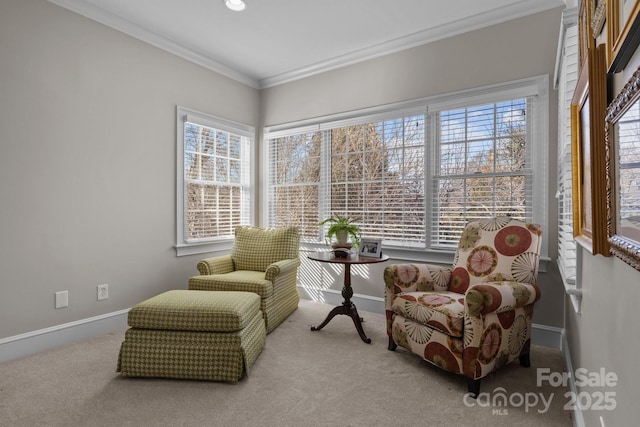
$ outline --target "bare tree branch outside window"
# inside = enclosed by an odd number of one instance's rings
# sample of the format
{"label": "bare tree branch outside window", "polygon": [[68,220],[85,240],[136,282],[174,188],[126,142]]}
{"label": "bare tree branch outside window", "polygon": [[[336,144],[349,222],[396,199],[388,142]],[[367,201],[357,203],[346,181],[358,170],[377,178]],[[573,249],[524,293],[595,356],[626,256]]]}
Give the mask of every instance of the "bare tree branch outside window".
{"label": "bare tree branch outside window", "polygon": [[[331,213],[358,218],[363,235],[383,239],[385,244],[422,248],[429,246],[453,247],[459,239],[461,230],[469,220],[497,215],[509,215],[522,219],[531,218],[532,174],[527,136],[527,99],[509,101],[444,111],[433,114],[437,137],[435,146],[430,146],[425,137],[425,121],[432,116],[416,115],[276,138],[269,140],[270,184],[270,226],[294,225],[300,227],[303,237],[310,241],[321,241],[323,234],[317,223]],[[426,153],[434,154],[434,168],[429,174]]]}

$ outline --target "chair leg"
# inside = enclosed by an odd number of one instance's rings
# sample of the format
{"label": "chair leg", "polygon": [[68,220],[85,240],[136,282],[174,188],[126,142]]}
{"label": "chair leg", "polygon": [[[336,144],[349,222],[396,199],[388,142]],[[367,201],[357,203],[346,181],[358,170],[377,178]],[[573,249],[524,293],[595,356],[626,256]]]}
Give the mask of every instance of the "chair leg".
{"label": "chair leg", "polygon": [[482,379],[475,379],[467,378],[468,391],[474,399],[478,397],[480,388],[481,380]]}
{"label": "chair leg", "polygon": [[526,353],[528,354],[520,355],[519,357],[519,361],[521,366],[524,367],[530,367],[531,363],[530,362],[530,353]]}
{"label": "chair leg", "polygon": [[389,336],[388,339],[388,350],[393,351],[397,348],[397,344],[396,344],[391,336]]}

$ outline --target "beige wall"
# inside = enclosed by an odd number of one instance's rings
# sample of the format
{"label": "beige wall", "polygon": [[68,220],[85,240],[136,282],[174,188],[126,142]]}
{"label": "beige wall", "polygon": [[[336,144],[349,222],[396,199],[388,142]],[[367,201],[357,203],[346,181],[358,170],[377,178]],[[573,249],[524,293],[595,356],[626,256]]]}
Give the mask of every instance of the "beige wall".
{"label": "beige wall", "polygon": [[[451,92],[540,75],[553,75],[560,11],[556,9],[268,89],[259,92],[42,0],[11,0],[0,5],[0,173],[2,209],[0,220],[3,241],[0,245],[3,296],[0,300],[1,316],[12,321],[0,323],[0,338],[124,309],[166,289],[185,287],[199,256],[177,258],[173,249],[175,238],[175,108],[177,104],[259,127]],[[563,296],[555,264],[549,262],[549,271],[540,275],[543,298],[536,308],[535,322],[561,328],[563,324]],[[550,222],[546,234],[552,259],[557,245],[555,204],[556,94],[550,87],[549,164]],[[381,270],[378,266],[354,276],[355,293],[381,298]],[[54,310],[53,293],[68,289],[70,307]],[[110,300],[96,302],[96,284],[110,283]],[[326,285],[340,291],[340,277],[337,284]],[[264,196],[259,196],[259,206],[265,206]]]}
{"label": "beige wall", "polygon": [[478,30],[365,62],[342,68],[290,83],[266,89],[261,92],[263,121],[267,126],[336,113],[468,89],[545,74],[549,74],[551,81],[554,70],[561,10],[555,9],[538,14]]}
{"label": "beige wall", "polygon": [[[636,425],[638,412],[637,403],[637,392],[640,381],[640,372],[636,366],[636,356],[640,350],[640,343],[638,333],[630,330],[633,324],[632,320],[638,312],[637,304],[640,299],[640,272],[615,257],[592,256],[587,250],[578,249],[582,251],[583,261],[581,270],[583,294],[580,313],[575,312],[570,302],[565,303],[565,333],[574,370],[580,368],[586,369],[590,372],[600,372],[601,368],[616,374],[619,379],[617,386],[609,388],[585,387],[579,390],[585,393],[615,392],[616,411],[582,411],[586,426],[600,426],[600,416],[607,427]],[[624,71],[614,76],[613,83],[613,97],[617,94],[640,65],[640,50],[636,52]]]}
{"label": "beige wall", "polygon": [[[0,338],[125,309],[146,298],[172,288],[186,288],[188,276],[196,274],[197,256],[176,258],[174,249],[176,229],[176,104],[255,126],[258,122],[259,92],[43,0],[2,0],[0,6]],[[54,291],[69,290],[69,308],[54,309]],[[103,283],[110,284],[110,299],[96,302],[96,285]]]}
{"label": "beige wall", "polygon": [[[262,124],[269,126],[326,115],[452,92],[547,74],[551,85],[554,70],[561,10],[556,9],[461,35],[290,83],[261,91],[261,104]],[[549,203],[549,225],[545,233],[551,258],[557,257],[557,205],[554,196],[556,191],[557,101],[556,91],[549,87]],[[548,326],[563,327],[563,290],[555,263],[549,263],[548,272],[540,275],[542,299],[536,306],[534,321]],[[382,298],[384,291],[381,283],[382,267],[376,266],[354,278],[354,292]],[[304,286],[315,287],[313,274],[308,274]],[[339,279],[331,288],[339,291],[342,285]],[[259,205],[265,206],[264,197]],[[334,272],[326,272],[330,278]]]}
{"label": "beige wall", "polygon": [[566,315],[565,332],[569,347],[573,370],[581,368],[597,373],[602,368],[617,375],[619,380],[615,387],[584,387],[578,390],[590,394],[608,391],[615,392],[616,411],[582,411],[586,426],[600,426],[600,416],[602,416],[607,427],[633,425],[638,413],[636,398],[640,376],[636,367],[636,356],[640,350],[637,334],[629,330],[637,313],[637,303],[640,299],[640,273],[615,257],[591,256],[589,252],[583,251],[584,261],[582,270],[583,278],[582,282],[583,294],[580,314],[576,314],[571,303],[566,303]]}
{"label": "beige wall", "polygon": [[[195,273],[196,256],[177,258],[172,247],[175,242],[175,108],[177,104],[256,126],[277,124],[544,74],[552,76],[561,11],[551,11],[462,35],[259,92],[41,0],[3,0],[0,4],[0,252],[0,339],[7,337],[123,309],[167,289],[186,286],[186,278]],[[635,418],[634,396],[640,377],[634,359],[640,345],[628,328],[640,296],[640,273],[617,259],[584,254],[582,311],[577,315],[564,295],[555,264],[540,279],[543,297],[536,307],[536,323],[565,328],[573,366],[596,371],[603,367],[621,378],[615,390],[618,409],[613,412],[584,411],[586,426],[599,426],[601,415],[608,427],[627,425]],[[546,232],[553,259],[557,242],[555,193],[556,95],[551,91],[550,101],[549,228]],[[363,270],[354,277],[356,292],[380,297],[379,270]],[[54,310],[53,293],[69,290],[70,307]],[[617,91],[640,63],[637,53],[627,71],[614,80]],[[96,284],[110,283],[110,300],[96,302]]]}

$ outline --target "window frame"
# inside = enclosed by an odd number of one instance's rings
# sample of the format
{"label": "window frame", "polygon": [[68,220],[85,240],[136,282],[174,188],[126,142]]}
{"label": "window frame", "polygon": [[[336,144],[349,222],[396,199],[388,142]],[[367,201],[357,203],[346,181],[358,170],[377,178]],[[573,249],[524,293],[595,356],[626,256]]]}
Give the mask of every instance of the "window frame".
{"label": "window frame", "polygon": [[[480,90],[470,96],[459,97],[454,95],[440,103],[433,103],[429,109],[429,124],[431,128],[430,140],[434,143],[433,149],[429,151],[432,158],[429,170],[430,187],[432,191],[428,198],[429,204],[428,213],[432,215],[438,211],[435,194],[433,194],[434,188],[442,177],[438,179],[438,157],[441,147],[438,133],[439,129],[437,125],[440,113],[471,108],[522,99],[527,99],[527,123],[526,136],[528,156],[530,156],[531,171],[524,171],[520,174],[527,179],[531,179],[532,202],[531,211],[531,220],[541,224],[545,230],[547,225],[536,219],[542,218],[546,221],[547,192],[545,191],[546,185],[546,163],[539,160],[545,158],[542,149],[547,148],[537,146],[534,142],[540,140],[539,128],[541,116],[544,112],[539,107],[540,99],[534,99],[540,95],[529,92],[528,87],[523,87],[521,91],[516,88],[509,88],[503,92],[498,86],[491,92]],[[438,247],[433,240],[432,235],[427,235],[433,249]],[[436,226],[430,219],[428,233]],[[544,175],[532,172],[539,171],[543,166],[545,168]],[[473,178],[475,174],[464,174],[463,177]],[[498,172],[488,175],[492,177],[501,176]],[[544,257],[548,254],[543,250]],[[445,245],[442,250],[447,250]],[[512,173],[502,175],[507,176]]]}
{"label": "window frame", "polygon": [[571,300],[573,308],[576,313],[580,313],[582,294],[581,283],[582,247],[578,245],[574,238],[573,231],[573,186],[571,121],[571,105],[574,91],[578,81],[580,68],[579,59],[579,29],[577,20],[576,9],[563,11],[563,21],[560,36],[560,43],[557,54],[554,84],[558,92],[558,140],[557,173],[558,189],[556,196],[558,207],[558,251],[557,266],[566,292]]}
{"label": "window frame", "polygon": [[[221,251],[227,251],[231,249],[233,244],[233,236],[209,238],[188,241],[185,237],[185,228],[186,224],[185,213],[185,122],[189,122],[212,128],[248,139],[248,152],[240,155],[245,159],[241,165],[241,175],[245,175],[246,183],[246,195],[249,205],[243,212],[243,222],[253,224],[255,205],[255,197],[253,187],[255,176],[255,127],[201,112],[178,105],[176,109],[176,144],[177,148],[176,169],[176,255],[181,256]],[[248,167],[248,173],[242,168]]]}
{"label": "window frame", "polygon": [[[360,115],[356,114],[347,116],[340,114],[326,117],[334,118],[335,120],[329,119],[325,122],[308,125],[303,122],[298,122],[276,127],[265,128],[263,134],[264,146],[262,163],[265,177],[262,193],[270,195],[271,191],[270,186],[272,182],[270,156],[272,149],[269,140],[290,136],[314,133],[320,133],[322,141],[321,158],[322,162],[319,185],[319,194],[322,199],[328,200],[331,193],[331,181],[330,166],[332,155],[330,148],[331,142],[330,134],[336,129],[400,119],[418,115],[426,117],[426,111],[424,106],[419,103],[414,106],[403,104],[403,109],[398,109],[393,106],[378,107],[361,111],[366,111],[370,114]],[[318,221],[331,215],[330,203],[319,203],[318,210]],[[262,220],[264,224],[270,224],[271,200],[266,200]],[[303,244],[312,247],[321,247],[322,238],[320,227],[318,227],[318,241],[309,241],[309,239],[302,239]]]}
{"label": "window frame", "polygon": [[[493,103],[512,99],[534,97],[536,98],[531,109],[532,118],[527,130],[529,139],[534,142],[531,148],[531,162],[536,172],[533,178],[533,219],[547,231],[548,221],[548,156],[549,134],[548,126],[549,118],[549,75],[543,75],[515,81],[465,90],[449,94],[441,95],[336,114],[272,126],[264,126],[263,131],[263,143],[265,147],[261,161],[265,173],[269,174],[269,139],[300,133],[325,130],[340,127],[420,114],[425,114],[425,189],[430,189],[434,168],[434,151],[433,147],[435,130],[431,124],[431,114],[448,109],[485,103]],[[430,223],[427,219],[426,243],[424,248],[410,248],[385,245],[385,253],[393,258],[414,261],[444,263],[452,263],[455,251],[451,249],[430,248]],[[543,243],[541,259],[548,260],[548,238]],[[270,179],[265,179],[262,186],[263,194],[269,194]],[[431,194],[426,194],[427,203],[425,215],[431,212]],[[262,220],[265,225],[269,223],[269,209],[264,209]],[[310,249],[325,246],[309,244]],[[545,268],[541,263],[541,272]]]}

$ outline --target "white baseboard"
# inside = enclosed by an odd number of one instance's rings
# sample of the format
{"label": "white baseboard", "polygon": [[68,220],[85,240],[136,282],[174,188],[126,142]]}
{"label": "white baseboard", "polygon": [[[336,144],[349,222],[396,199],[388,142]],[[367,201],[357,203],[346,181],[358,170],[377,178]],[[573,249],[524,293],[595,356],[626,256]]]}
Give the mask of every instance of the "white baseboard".
{"label": "white baseboard", "polygon": [[[360,294],[354,294],[351,299],[358,309],[364,311],[380,314],[385,314],[384,299],[383,298]],[[324,297],[324,302],[331,305],[341,305],[344,300],[340,291],[330,289],[321,291]]]}
{"label": "white baseboard", "polygon": [[0,340],[0,362],[2,362],[37,353],[77,341],[106,333],[127,326],[127,317],[129,309],[123,310],[51,327],[6,338]]}
{"label": "white baseboard", "polygon": [[[577,396],[578,391],[575,382],[573,373],[575,372],[573,366],[569,348],[565,333],[563,330],[561,337],[561,348],[566,372],[570,373],[568,383],[569,391],[573,393],[573,396]],[[585,427],[584,417],[581,410],[578,405],[573,405],[574,407],[572,415],[573,425],[575,427]]]}
{"label": "white baseboard", "polygon": [[[531,344],[538,345],[563,350],[562,345],[564,337],[562,328],[552,327],[533,323],[532,328]],[[385,313],[384,298],[358,294],[354,294],[351,299],[359,310],[381,314]],[[340,291],[332,289],[327,289],[321,291],[325,303],[332,305],[340,305],[344,299]],[[307,299],[316,300],[306,291],[304,287],[298,287],[302,297]]]}
{"label": "white baseboard", "polygon": [[552,348],[562,350],[562,342],[564,334],[564,330],[561,328],[532,323],[531,343],[533,344]]}
{"label": "white baseboard", "polygon": [[[2,362],[37,353],[77,341],[113,331],[127,326],[127,316],[129,309],[123,310],[51,327],[11,337],[0,339],[0,362]],[[564,333],[562,329],[536,324],[532,324],[532,344],[560,349],[565,359],[565,365],[568,371],[572,373],[568,347]],[[384,298],[358,294],[354,294],[352,300],[359,310],[380,314],[384,314]],[[332,305],[340,305],[344,299],[339,291],[330,289],[320,291],[325,303]],[[298,287],[299,292],[304,299],[316,300],[302,287]],[[582,414],[578,415],[573,420],[582,420]]]}

